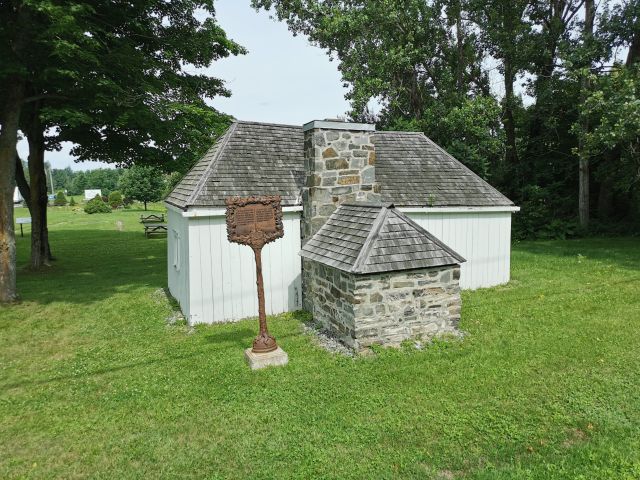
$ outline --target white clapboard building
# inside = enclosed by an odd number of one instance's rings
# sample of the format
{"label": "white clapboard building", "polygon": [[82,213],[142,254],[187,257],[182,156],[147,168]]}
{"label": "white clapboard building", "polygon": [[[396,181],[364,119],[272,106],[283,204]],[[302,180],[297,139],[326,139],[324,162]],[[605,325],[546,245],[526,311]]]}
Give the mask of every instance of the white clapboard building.
{"label": "white clapboard building", "polygon": [[[375,132],[373,125],[328,121],[313,121],[301,127],[295,126],[237,121],[226,131],[165,200],[168,211],[168,286],[190,324],[230,321],[256,316],[258,312],[253,254],[251,248],[228,242],[225,217],[225,197],[276,194],[282,196],[284,237],[263,248],[263,265],[267,314],[275,314],[302,308],[301,250],[304,225],[316,232],[319,226],[310,224],[330,215],[339,203],[357,201],[378,192],[381,202],[389,202],[466,259],[461,268],[460,284],[464,290],[495,286],[509,281],[511,217],[519,208],[494,188],[419,132]],[[323,187],[325,181],[333,185],[330,190]]]}

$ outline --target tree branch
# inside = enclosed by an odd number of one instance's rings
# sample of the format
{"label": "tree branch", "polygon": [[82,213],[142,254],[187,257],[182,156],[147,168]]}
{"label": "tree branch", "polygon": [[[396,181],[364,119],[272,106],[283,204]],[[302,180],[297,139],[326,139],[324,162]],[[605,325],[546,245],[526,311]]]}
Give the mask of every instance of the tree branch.
{"label": "tree branch", "polygon": [[36,95],[28,97],[27,97],[23,100],[23,104],[24,104],[41,100],[51,99],[62,100],[67,100],[70,98],[62,95],[52,94],[39,94],[41,95]]}

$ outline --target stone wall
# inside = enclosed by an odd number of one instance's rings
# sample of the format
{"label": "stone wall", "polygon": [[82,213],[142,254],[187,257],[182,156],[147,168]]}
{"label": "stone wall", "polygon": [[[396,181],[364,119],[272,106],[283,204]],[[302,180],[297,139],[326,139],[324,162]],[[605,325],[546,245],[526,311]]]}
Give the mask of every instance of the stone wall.
{"label": "stone wall", "polygon": [[308,303],[305,309],[312,313],[314,321],[318,323],[334,337],[349,347],[355,347],[355,333],[354,312],[355,298],[353,294],[356,283],[355,276],[337,269],[306,259],[307,264],[304,271],[309,277],[309,287],[304,298]]}
{"label": "stone wall", "polygon": [[374,131],[370,125],[350,124],[339,122],[319,122],[323,124],[335,124],[337,128],[313,128],[314,121],[304,130],[304,148],[306,183],[303,189],[303,220],[302,231],[303,241],[316,233],[339,204],[350,201],[380,201],[379,186],[375,181],[375,150],[373,142]]}
{"label": "stone wall", "polygon": [[365,275],[350,274],[314,261],[308,261],[309,285],[309,310],[317,322],[333,336],[349,347],[359,350],[375,344],[395,347],[405,340],[421,338],[425,340],[442,334],[456,334],[461,308],[459,282],[460,268],[456,266]]}
{"label": "stone wall", "polygon": [[398,345],[405,340],[415,338],[427,339],[444,334],[456,334],[461,310],[459,281],[460,271],[459,266],[448,266],[439,268],[404,271],[356,276],[353,294],[355,299],[354,311],[355,341],[357,350],[375,344],[390,346]]}

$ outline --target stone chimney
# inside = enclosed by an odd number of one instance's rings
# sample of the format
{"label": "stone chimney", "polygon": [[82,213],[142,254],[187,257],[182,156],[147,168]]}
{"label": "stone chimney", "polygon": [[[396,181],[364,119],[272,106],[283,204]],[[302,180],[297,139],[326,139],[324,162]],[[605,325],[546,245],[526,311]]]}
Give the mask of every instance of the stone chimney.
{"label": "stone chimney", "polygon": [[315,120],[303,125],[304,139],[304,151],[306,182],[303,191],[303,212],[302,239],[303,243],[319,230],[340,203],[358,201],[380,201],[379,186],[375,181],[375,165],[376,157],[373,139],[375,128],[373,124],[351,123],[335,120]]}

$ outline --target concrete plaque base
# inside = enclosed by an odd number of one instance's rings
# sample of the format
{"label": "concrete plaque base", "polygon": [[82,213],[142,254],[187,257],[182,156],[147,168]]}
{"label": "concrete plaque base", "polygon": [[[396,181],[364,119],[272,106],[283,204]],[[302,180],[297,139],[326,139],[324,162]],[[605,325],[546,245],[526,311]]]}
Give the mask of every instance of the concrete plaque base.
{"label": "concrete plaque base", "polygon": [[279,347],[275,350],[267,353],[255,353],[249,347],[245,351],[245,358],[251,369],[254,370],[260,369],[271,366],[285,366],[288,362],[288,354]]}

